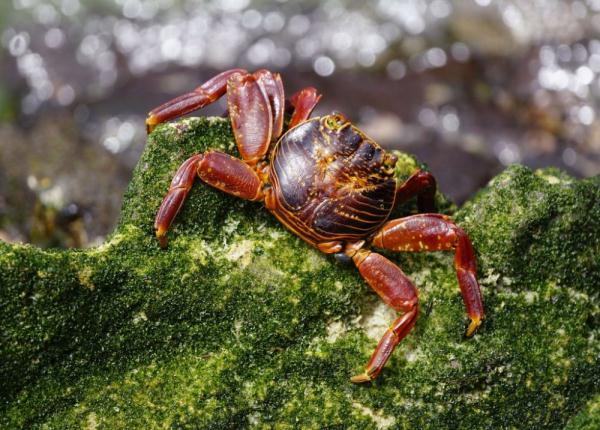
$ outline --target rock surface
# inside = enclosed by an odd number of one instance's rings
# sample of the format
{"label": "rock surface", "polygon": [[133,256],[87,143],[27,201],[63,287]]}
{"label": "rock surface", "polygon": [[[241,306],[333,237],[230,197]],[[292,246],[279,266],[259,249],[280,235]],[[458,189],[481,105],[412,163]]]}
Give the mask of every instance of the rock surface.
{"label": "rock surface", "polygon": [[[517,165],[508,169],[452,216],[470,235],[476,248],[487,318],[476,336],[465,340],[466,318],[449,253],[390,254],[414,280],[420,290],[421,314],[413,332],[401,344],[379,378],[370,386],[353,386],[348,378],[362,369],[377,340],[394,315],[371,292],[355,270],[313,250],[278,224],[260,204],[241,201],[204,186],[195,186],[171,233],[170,248],[161,251],[153,235],[153,217],[174,171],[187,156],[210,147],[235,152],[228,122],[218,119],[191,119],[159,127],[151,136],[128,190],[118,227],[104,245],[88,251],[45,251],[29,246],[0,243],[0,428],[272,428],[599,428],[600,405],[600,179],[575,180],[555,170],[533,172]],[[413,159],[403,156],[397,169],[406,173],[415,168]],[[400,208],[398,215],[414,212],[413,205]],[[441,203],[446,212],[453,213],[453,206]]]}

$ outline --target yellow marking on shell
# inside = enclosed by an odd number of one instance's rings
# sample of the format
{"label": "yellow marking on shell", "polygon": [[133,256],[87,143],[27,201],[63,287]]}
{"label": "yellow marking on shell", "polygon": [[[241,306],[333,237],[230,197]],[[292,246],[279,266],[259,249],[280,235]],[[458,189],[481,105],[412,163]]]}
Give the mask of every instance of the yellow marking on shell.
{"label": "yellow marking on shell", "polygon": [[349,219],[360,221],[365,223],[369,223],[373,224],[374,222],[372,221],[364,220],[354,213],[352,213],[339,209],[333,209],[336,214]]}

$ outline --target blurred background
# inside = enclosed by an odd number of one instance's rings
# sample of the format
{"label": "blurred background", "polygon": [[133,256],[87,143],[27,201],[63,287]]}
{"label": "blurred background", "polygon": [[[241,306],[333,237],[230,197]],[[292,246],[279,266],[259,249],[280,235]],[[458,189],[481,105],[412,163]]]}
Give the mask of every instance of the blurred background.
{"label": "blurred background", "polygon": [[[150,109],[172,97],[192,89],[216,73],[232,67],[267,68],[281,72],[288,94],[307,85],[316,86],[324,95],[316,114],[340,109],[383,146],[413,153],[430,166],[442,191],[460,204],[508,164],[520,162],[533,168],[556,166],[580,178],[600,174],[600,120],[597,113],[600,97],[600,0],[500,0],[330,1],[186,0],[8,0],[0,2],[0,240],[31,242],[44,247],[85,247],[100,244],[116,223],[122,195],[145,144],[144,118]],[[223,114],[225,104],[205,109],[205,114]]]}

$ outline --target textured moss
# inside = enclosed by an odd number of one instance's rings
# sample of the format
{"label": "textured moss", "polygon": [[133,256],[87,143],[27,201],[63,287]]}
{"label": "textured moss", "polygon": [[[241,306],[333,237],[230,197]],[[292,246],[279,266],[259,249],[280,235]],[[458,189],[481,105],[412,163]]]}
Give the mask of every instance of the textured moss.
{"label": "textured moss", "polygon": [[[521,166],[510,167],[454,215],[475,243],[488,318],[475,338],[463,338],[466,320],[449,253],[419,254],[390,254],[420,286],[421,315],[414,330],[400,346],[378,380],[370,386],[353,386],[348,378],[361,370],[378,338],[392,317],[353,269],[315,251],[284,230],[259,204],[243,202],[207,187],[195,186],[171,233],[170,248],[159,250],[152,228],[154,214],[177,166],[190,154],[212,147],[234,152],[229,126],[224,120],[194,119],[159,127],[150,138],[127,193],[119,226],[104,245],[88,251],[43,251],[30,246],[0,244],[0,397],[0,428],[279,428],[597,428],[599,423],[600,367],[600,179],[575,180],[557,171],[532,172]],[[403,156],[398,174],[409,174],[416,161]],[[415,210],[412,202],[397,211],[402,215]],[[446,212],[454,209],[440,200]]]}

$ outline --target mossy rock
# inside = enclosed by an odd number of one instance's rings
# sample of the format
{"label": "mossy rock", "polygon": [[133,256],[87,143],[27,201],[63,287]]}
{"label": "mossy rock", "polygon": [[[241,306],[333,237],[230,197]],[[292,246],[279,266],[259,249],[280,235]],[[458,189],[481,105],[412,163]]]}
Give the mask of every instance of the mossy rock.
{"label": "mossy rock", "polygon": [[[369,386],[351,385],[348,377],[361,371],[377,340],[394,315],[377,299],[354,269],[316,251],[285,230],[260,204],[241,201],[204,186],[195,186],[171,233],[169,249],[160,249],[153,233],[153,218],[175,169],[188,155],[211,147],[235,152],[228,122],[220,119],[191,119],[159,127],[150,137],[126,195],[119,226],[102,247],[77,251],[44,251],[30,246],[0,244],[0,379],[1,383],[0,428],[375,428],[598,428],[600,417],[600,178],[575,180],[555,170],[533,172],[517,165],[506,170],[453,216],[470,235],[476,248],[487,318],[474,338],[463,338],[467,320],[455,276],[452,253],[390,254],[420,287],[421,315],[413,331],[401,344],[378,379]],[[409,172],[416,161],[403,156],[397,171]],[[413,203],[399,209],[399,215],[415,211]],[[441,204],[446,212],[453,213],[453,206]]]}

